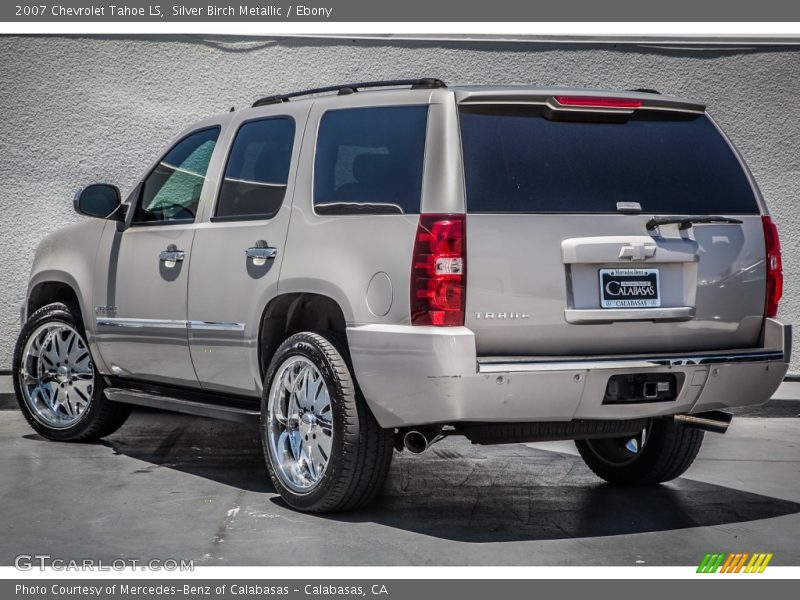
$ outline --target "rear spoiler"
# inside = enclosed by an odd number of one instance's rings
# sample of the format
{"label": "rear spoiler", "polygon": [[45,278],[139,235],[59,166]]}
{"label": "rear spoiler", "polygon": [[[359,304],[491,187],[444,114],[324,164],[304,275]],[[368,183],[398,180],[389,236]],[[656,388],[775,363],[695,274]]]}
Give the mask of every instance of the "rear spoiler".
{"label": "rear spoiler", "polygon": [[656,93],[606,90],[591,90],[560,88],[551,88],[511,87],[506,89],[488,88],[472,88],[454,89],[456,101],[459,105],[475,106],[480,105],[540,105],[552,111],[565,112],[598,112],[630,114],[637,110],[660,111],[700,114],[705,113],[706,105],[681,98],[661,95]]}

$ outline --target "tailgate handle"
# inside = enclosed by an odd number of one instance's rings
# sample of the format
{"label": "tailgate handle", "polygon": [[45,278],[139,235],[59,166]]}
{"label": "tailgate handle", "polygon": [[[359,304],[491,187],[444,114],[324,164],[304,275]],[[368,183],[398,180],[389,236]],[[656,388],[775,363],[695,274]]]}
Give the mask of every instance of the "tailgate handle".
{"label": "tailgate handle", "polygon": [[596,265],[614,263],[630,264],[631,262],[654,261],[661,263],[692,263],[698,261],[699,246],[696,241],[684,237],[667,238],[644,235],[638,236],[620,235],[594,237],[570,238],[562,241],[562,260],[565,265]]}
{"label": "tailgate handle", "polygon": [[683,230],[691,228],[695,224],[742,224],[743,220],[721,216],[708,216],[702,215],[698,216],[684,215],[677,215],[673,216],[664,216],[652,217],[646,224],[647,231],[651,231],[663,225],[672,224],[679,224],[679,229]]}

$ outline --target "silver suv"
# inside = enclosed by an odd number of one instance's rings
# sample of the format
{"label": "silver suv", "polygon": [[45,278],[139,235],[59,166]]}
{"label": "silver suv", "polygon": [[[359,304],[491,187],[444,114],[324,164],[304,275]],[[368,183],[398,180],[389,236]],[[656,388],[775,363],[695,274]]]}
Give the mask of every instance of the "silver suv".
{"label": "silver suv", "polygon": [[133,404],[226,419],[259,421],[268,471],[278,492],[295,509],[319,513],[365,506],[382,487],[394,450],[421,452],[445,436],[461,435],[478,444],[573,439],[588,466],[601,478],[617,484],[654,484],[678,477],[691,465],[706,431],[724,432],[732,417],[719,409],[766,402],[781,382],[790,360],[790,328],[775,319],[783,286],[778,234],[748,168],[701,104],[648,91],[610,91],[519,86],[448,87],[436,79],[351,84],[262,98],[250,108],[203,120],[182,133],[123,202],[114,185],[90,184],[75,195],[75,210],[92,218],[46,237],[36,253],[14,358],[15,384],[20,406],[34,430],[53,441],[86,441],[109,435],[123,424]]}

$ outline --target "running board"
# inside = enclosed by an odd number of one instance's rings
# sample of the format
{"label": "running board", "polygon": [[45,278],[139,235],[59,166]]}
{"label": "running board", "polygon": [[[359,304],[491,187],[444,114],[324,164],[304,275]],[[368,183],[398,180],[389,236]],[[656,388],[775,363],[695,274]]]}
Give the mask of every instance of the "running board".
{"label": "running board", "polygon": [[111,401],[171,411],[191,415],[245,423],[257,422],[260,416],[258,411],[238,407],[206,403],[177,398],[139,390],[114,387],[110,387],[105,390],[106,397]]}

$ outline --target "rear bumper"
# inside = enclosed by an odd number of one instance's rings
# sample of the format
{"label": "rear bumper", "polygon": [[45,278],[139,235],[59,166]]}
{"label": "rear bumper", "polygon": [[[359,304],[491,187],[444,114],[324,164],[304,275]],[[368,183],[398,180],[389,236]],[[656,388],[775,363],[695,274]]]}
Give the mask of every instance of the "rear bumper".
{"label": "rear bumper", "polygon": [[[470,421],[492,422],[565,421],[576,419],[627,419],[702,412],[738,406],[763,404],[772,396],[788,370],[791,353],[791,327],[772,319],[766,319],[760,348],[733,351],[626,357],[591,358],[563,361],[534,359],[523,357],[476,357],[474,334],[465,327],[442,328],[395,325],[367,325],[348,328],[347,333],[356,378],[374,415],[383,427],[392,427]],[[672,373],[678,375],[679,393],[672,401],[609,405],[602,403],[607,381],[613,374]]]}

